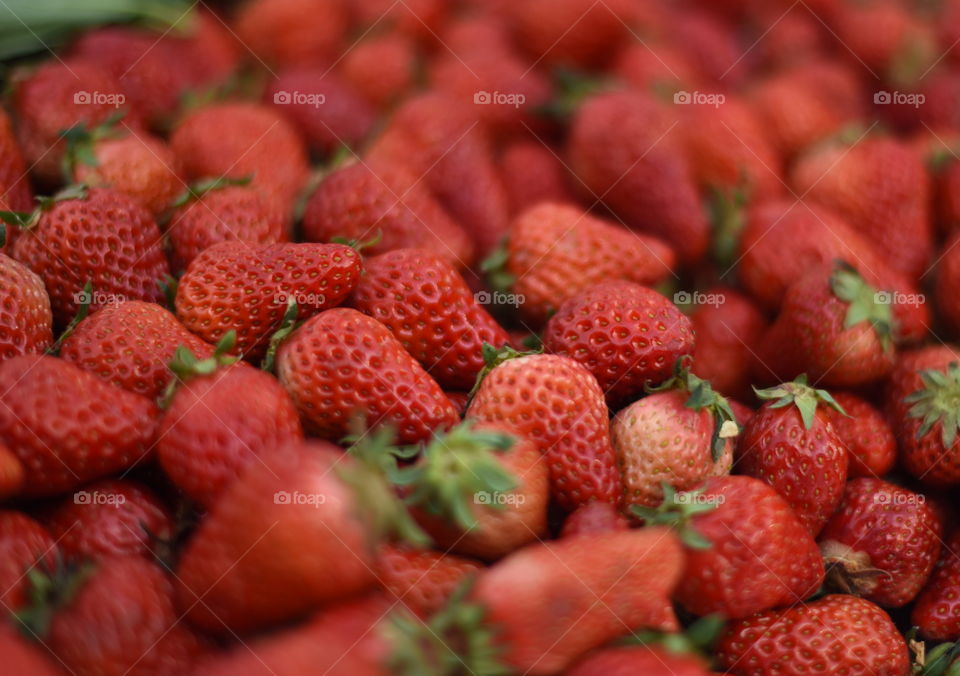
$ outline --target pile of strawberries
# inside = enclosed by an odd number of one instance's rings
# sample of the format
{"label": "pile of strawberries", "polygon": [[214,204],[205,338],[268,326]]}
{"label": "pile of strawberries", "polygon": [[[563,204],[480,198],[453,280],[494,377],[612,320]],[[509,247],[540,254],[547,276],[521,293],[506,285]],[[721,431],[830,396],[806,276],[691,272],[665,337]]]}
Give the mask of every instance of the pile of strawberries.
{"label": "pile of strawberries", "polygon": [[[960,265],[960,0],[249,0],[189,7],[174,26],[84,25],[41,54],[14,59],[0,120],[0,672],[22,676],[379,675],[758,676],[960,674],[960,350]],[[34,37],[55,35],[24,22]]]}

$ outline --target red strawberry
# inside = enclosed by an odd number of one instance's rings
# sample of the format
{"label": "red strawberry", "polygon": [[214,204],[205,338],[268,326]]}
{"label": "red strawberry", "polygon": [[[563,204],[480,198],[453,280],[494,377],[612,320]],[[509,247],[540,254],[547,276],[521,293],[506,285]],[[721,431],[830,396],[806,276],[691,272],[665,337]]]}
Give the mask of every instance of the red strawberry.
{"label": "red strawberry", "polygon": [[20,147],[8,114],[4,111],[0,111],[0,201],[15,211],[27,211],[33,207],[33,199],[27,174],[27,167]]}
{"label": "red strawberry", "polygon": [[442,208],[422,186],[413,185],[408,189],[403,187],[402,171],[392,167],[382,169],[379,163],[368,164],[360,162],[336,170],[326,177],[308,201],[303,221],[304,236],[309,241],[325,242],[340,237],[356,241],[375,240],[367,250],[371,255],[402,248],[426,248],[459,267],[468,267],[474,259],[473,246],[466,232],[444,212]]}
{"label": "red strawberry", "polygon": [[518,141],[505,149],[499,160],[500,173],[509,201],[511,215],[516,215],[542,202],[572,202],[572,196],[567,186],[568,172],[556,154],[546,146],[536,142],[526,141]]}
{"label": "red strawberry", "polygon": [[0,359],[6,359],[22,354],[39,354],[49,348],[53,340],[50,301],[42,279],[24,265],[5,255],[0,254],[0,296],[3,300],[0,316]]}
{"label": "red strawberry", "polygon": [[6,626],[0,628],[0,654],[3,654],[5,667],[10,673],[23,674],[29,674],[33,676],[63,676],[63,672],[48,649],[38,645],[26,638],[12,627]]}
{"label": "red strawberry", "polygon": [[623,229],[614,224],[585,213],[576,207],[549,203],[543,203],[522,213],[513,222],[507,248],[506,271],[514,278],[512,288],[520,301],[520,312],[533,322],[542,323],[567,300],[579,292],[601,282],[618,279],[644,284],[654,284],[670,274],[675,262],[673,251],[660,240]]}
{"label": "red strawberry", "polygon": [[[694,9],[687,9],[674,13],[670,18],[670,38],[706,78],[709,83],[725,86],[735,86],[741,82],[746,74],[746,67],[749,63],[744,57],[743,48],[738,42],[735,28],[718,16]],[[726,107],[729,99],[721,107]]]}
{"label": "red strawberry", "polygon": [[956,610],[960,594],[958,587],[960,579],[960,532],[955,532],[943,545],[939,563],[934,569],[929,580],[918,596],[911,615],[911,623],[919,628],[920,633],[926,638],[936,640],[955,640],[960,637],[960,611]]}
{"label": "red strawberry", "polygon": [[811,603],[767,611],[735,623],[728,627],[719,647],[717,656],[720,664],[742,676],[765,676],[771,673],[793,676],[819,672],[828,673],[858,672],[886,676],[903,676],[909,672],[910,663],[906,643],[889,617],[883,610],[866,600],[846,595],[829,595]]}
{"label": "red strawberry", "polygon": [[740,472],[761,479],[775,488],[797,513],[803,523],[812,534],[817,535],[840,502],[847,476],[848,452],[829,420],[825,408],[837,405],[827,392],[807,385],[805,377],[799,377],[795,381],[757,392],[758,396],[766,402],[749,420],[738,442],[737,468]]}
{"label": "red strawberry", "polygon": [[568,515],[564,522],[560,538],[572,537],[625,530],[629,528],[629,521],[617,509],[612,503],[599,501],[592,501],[582,505]]}
{"label": "red strawberry", "polygon": [[395,33],[387,33],[380,35],[366,36],[352,47],[342,58],[339,64],[340,73],[355,91],[378,109],[382,109],[394,102],[410,89],[415,79],[416,53],[413,44],[403,36]]}
{"label": "red strawberry", "polygon": [[5,444],[0,444],[0,499],[6,499],[16,495],[20,492],[25,480],[25,470],[17,455],[10,450]]}
{"label": "red strawberry", "polygon": [[29,599],[29,583],[28,574],[32,571],[53,566],[58,553],[57,544],[46,528],[22,512],[11,510],[0,510],[0,597],[4,610],[10,612],[19,610]]}
{"label": "red strawberry", "polygon": [[835,430],[849,452],[848,478],[867,477],[881,477],[891,470],[896,460],[896,440],[890,425],[881,413],[873,405],[856,395],[845,392],[837,392],[833,394],[835,400],[846,413],[846,416],[831,408],[825,410]]}
{"label": "red strawberry", "polygon": [[174,376],[167,366],[178,346],[184,346],[200,359],[212,356],[214,348],[191,333],[168,311],[157,304],[131,300],[107,305],[78,323],[62,343],[59,356],[106,381],[124,389],[155,399],[163,393]]}
{"label": "red strawberry", "polygon": [[611,68],[618,79],[633,88],[646,92],[675,94],[681,91],[695,90],[704,83],[705,78],[681,47],[664,41],[659,41],[652,44],[646,41],[642,43],[632,43],[627,45],[620,51]]}
{"label": "red strawberry", "polygon": [[602,202],[630,226],[662,238],[673,246],[682,262],[689,264],[699,261],[705,254],[708,242],[708,225],[697,194],[693,173],[684,156],[678,139],[669,135],[672,127],[664,110],[652,97],[639,93],[608,93],[592,97],[581,106],[572,122],[567,151],[571,168],[590,194],[591,201]]}
{"label": "red strawberry", "polygon": [[829,581],[840,589],[866,598],[884,607],[900,607],[911,601],[925,584],[939,556],[942,530],[941,520],[934,509],[926,503],[925,496],[873,478],[861,478],[850,481],[846,486],[841,503],[820,534],[819,541],[829,573]]}
{"label": "red strawberry", "polygon": [[591,500],[619,503],[621,488],[614,450],[610,441],[606,404],[596,380],[586,368],[567,357],[537,354],[510,359],[494,367],[482,381],[466,414],[480,421],[497,423],[536,444],[549,467],[552,496],[568,511]]}
{"label": "red strawberry", "polygon": [[473,294],[455,268],[444,259],[425,249],[399,249],[364,260],[364,274],[350,296],[349,304],[385,325],[407,350],[442,387],[458,390],[470,390],[484,365],[483,346],[487,344],[498,349],[509,342],[509,336],[479,303],[480,294]]}
{"label": "red strawberry", "polygon": [[676,653],[658,646],[632,645],[628,646],[605,648],[589,654],[572,668],[565,672],[566,676],[631,676],[635,674],[643,674],[647,676],[710,676],[703,660],[691,655]]}
{"label": "red strawberry", "polygon": [[480,570],[482,566],[476,562],[447,553],[386,545],[381,548],[377,561],[377,574],[379,582],[396,601],[405,606],[415,615],[426,617],[442,609],[458,586],[469,576]]}
{"label": "red strawberry", "polygon": [[277,375],[300,412],[306,428],[321,437],[338,440],[350,432],[351,419],[359,413],[367,426],[393,425],[400,443],[413,443],[428,439],[434,429],[453,426],[459,419],[456,410],[437,385],[385,326],[356,310],[337,308],[320,313],[299,327],[280,347],[277,357]]}
{"label": "red strawberry", "polygon": [[[96,188],[89,190],[68,190],[42,205],[14,243],[13,256],[40,276],[49,294],[54,320],[64,326],[86,301],[93,309],[112,302],[127,300],[161,301],[162,292],[158,284],[170,273],[161,245],[161,235],[149,212],[130,197],[108,189]],[[85,286],[92,283],[92,294]]]}
{"label": "red strawberry", "polygon": [[567,299],[547,323],[543,336],[544,348],[550,352],[571,358],[583,364],[596,378],[610,405],[616,407],[641,395],[645,386],[653,386],[670,378],[676,362],[694,351],[694,337],[690,320],[678,310],[672,302],[656,291],[627,281],[612,281],[592,286]]}
{"label": "red strawberry", "polygon": [[217,343],[230,329],[237,332],[236,352],[251,360],[257,360],[265,354],[272,334],[280,328],[290,304],[295,302],[298,319],[305,319],[344,300],[358,281],[361,271],[360,257],[353,248],[336,244],[283,243],[268,245],[258,245],[240,241],[226,241],[209,247],[193,260],[179,283],[176,298],[176,315],[185,327],[210,343]]}
{"label": "red strawberry", "polygon": [[324,65],[337,56],[337,51],[346,31],[348,17],[342,2],[335,0],[252,0],[243,5],[234,23],[234,28],[240,40],[259,59],[275,65]]}
{"label": "red strawberry", "polygon": [[142,459],[150,449],[156,434],[156,407],[149,399],[117,388],[65,361],[51,356],[19,356],[0,363],[0,438],[19,458],[26,472],[23,494],[37,496],[65,493],[90,480],[130,467]]}
{"label": "red strawberry", "polygon": [[112,556],[145,555],[160,551],[158,547],[173,537],[173,520],[166,507],[150,489],[132,481],[107,479],[90,484],[63,500],[45,521],[66,560],[80,563],[90,560],[102,560]]}
{"label": "red strawberry", "polygon": [[960,233],[950,239],[942,251],[938,260],[935,287],[935,293],[937,306],[952,335],[960,335],[960,303],[956,291],[960,286]]}
{"label": "red strawberry", "polygon": [[442,29],[450,10],[449,4],[441,0],[406,0],[402,7],[390,0],[345,0],[345,4],[349,9],[355,22],[367,32],[382,24],[400,34],[431,45],[437,41],[437,35]]}

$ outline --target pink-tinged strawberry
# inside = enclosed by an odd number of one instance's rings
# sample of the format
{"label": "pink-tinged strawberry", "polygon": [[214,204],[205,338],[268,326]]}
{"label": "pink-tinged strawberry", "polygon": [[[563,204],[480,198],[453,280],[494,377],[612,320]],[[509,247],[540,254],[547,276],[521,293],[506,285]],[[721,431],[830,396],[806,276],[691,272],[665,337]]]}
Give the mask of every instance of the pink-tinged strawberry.
{"label": "pink-tinged strawberry", "polygon": [[600,501],[592,501],[582,505],[568,515],[564,522],[559,538],[574,537],[626,530],[629,528],[629,520],[620,513],[614,504]]}
{"label": "pink-tinged strawberry", "polygon": [[156,435],[157,408],[149,399],[113,386],[68,362],[52,356],[18,356],[0,363],[0,439],[20,459],[26,472],[22,493],[31,496],[57,495],[70,491],[86,482],[133,466],[149,453]]}
{"label": "pink-tinged strawberry", "polygon": [[605,648],[589,654],[565,672],[566,676],[631,676],[635,674],[643,674],[647,676],[709,676],[709,672],[703,659],[687,654],[679,653],[657,646],[637,645]]}
{"label": "pink-tinged strawberry", "polygon": [[525,547],[482,572],[469,596],[485,609],[484,623],[496,628],[495,642],[503,651],[502,660],[516,672],[533,674],[558,674],[587,651],[600,646],[625,632],[647,628],[674,632],[678,625],[669,598],[681,578],[684,554],[678,540],[672,533],[660,528],[634,530],[571,538]]}
{"label": "pink-tinged strawberry", "polygon": [[736,466],[739,472],[760,479],[773,487],[796,512],[807,529],[814,535],[820,531],[841,500],[847,476],[848,451],[830,422],[825,408],[838,406],[827,391],[809,386],[802,375],[794,381],[757,392],[757,396],[765,402],[745,426],[738,441]]}
{"label": "pink-tinged strawberry", "polygon": [[834,392],[833,396],[838,405],[845,411],[845,415],[831,408],[825,410],[835,430],[849,452],[848,478],[868,477],[875,478],[882,477],[892,469],[896,459],[896,440],[890,425],[882,413],[869,402],[854,394],[847,392]]}
{"label": "pink-tinged strawberry", "polygon": [[811,152],[799,160],[791,174],[791,185],[807,200],[819,203],[835,211],[868,240],[892,267],[915,278],[923,274],[932,252],[933,231],[930,213],[930,180],[918,151],[907,143],[884,137],[867,137],[851,145],[831,144]]}
{"label": "pink-tinged strawberry", "polygon": [[573,202],[573,197],[567,185],[568,173],[558,156],[545,145],[531,141],[517,141],[505,149],[499,159],[499,168],[503,183],[507,193],[511,215],[516,215],[542,202]]}
{"label": "pink-tinged strawberry", "polygon": [[132,300],[109,304],[80,321],[61,342],[60,357],[110,383],[155,400],[163,393],[174,377],[168,366],[178,346],[183,345],[201,359],[212,356],[214,348],[190,332],[167,310],[158,304]]}
{"label": "pink-tinged strawberry", "polygon": [[652,289],[627,281],[612,281],[591,286],[566,300],[548,321],[543,334],[544,348],[549,352],[568,357],[583,364],[596,378],[610,407],[617,407],[636,398],[647,387],[657,385],[669,379],[678,361],[692,354],[694,347],[694,335],[690,320],[668,299]]}
{"label": "pink-tinged strawberry", "polygon": [[335,59],[348,27],[349,16],[343,3],[338,0],[251,0],[243,4],[233,23],[233,28],[240,40],[258,59],[274,65],[325,65]]}
{"label": "pink-tinged strawberry", "polygon": [[948,345],[934,345],[902,353],[888,381],[886,395],[886,411],[899,445],[899,459],[907,471],[925,483],[933,485],[949,485],[960,482],[960,443],[957,439],[957,431],[960,426],[960,414],[955,404],[960,393],[960,352]]}
{"label": "pink-tinged strawberry", "polygon": [[351,421],[358,415],[366,427],[392,425],[400,443],[414,443],[429,439],[433,430],[450,427],[460,421],[457,411],[438,385],[383,324],[353,309],[335,308],[316,315],[299,327],[279,347],[276,362],[277,376],[294,402],[308,431],[328,439],[339,440],[351,431]]}
{"label": "pink-tinged strawberry", "polygon": [[210,343],[216,343],[230,330],[236,331],[235,352],[251,360],[259,360],[266,353],[272,334],[280,328],[291,307],[296,306],[296,318],[302,320],[341,303],[355,286],[361,274],[361,260],[356,250],[340,244],[285,243],[258,245],[241,241],[226,241],[211,246],[194,259],[179,282],[175,301],[177,318],[191,331]]}
{"label": "pink-tinged strawberry", "polygon": [[677,122],[671,123],[665,110],[652,96],[637,92],[597,94],[582,104],[571,124],[567,152],[571,168],[589,194],[590,202],[600,201],[630,226],[661,238],[674,247],[680,260],[687,265],[699,261],[707,251],[709,228],[697,191],[693,171],[684,155],[679,137],[670,134]]}
{"label": "pink-tinged strawberry", "polygon": [[352,47],[342,58],[338,65],[340,74],[349,85],[370,104],[381,110],[395,102],[413,86],[417,64],[417,55],[414,45],[403,36],[395,33],[387,33],[380,35],[366,36]]}
{"label": "pink-tinged strawberry", "polygon": [[551,494],[568,512],[587,501],[598,500],[619,504],[622,489],[614,450],[610,441],[607,407],[602,391],[590,371],[572,359],[556,355],[535,354],[508,359],[494,366],[481,382],[466,415],[479,421],[496,423],[537,445],[550,471]]}
{"label": "pink-tinged strawberry", "polygon": [[677,362],[675,376],[652,390],[650,394],[617,413],[611,424],[611,440],[616,452],[624,489],[624,505],[656,506],[664,498],[663,485],[682,491],[696,487],[710,477],[728,474],[732,465],[734,441],[739,429],[726,399],[714,392],[709,383],[690,373],[684,365],[685,360]]}
{"label": "pink-tinged strawberry", "polygon": [[115,556],[140,555],[148,557],[161,553],[164,543],[172,539],[174,528],[172,516],[162,501],[147,487],[132,481],[108,479],[87,485],[61,501],[44,521],[57,542],[60,551],[67,562],[82,563],[89,560],[102,560]]}
{"label": "pink-tinged strawberry", "polygon": [[800,519],[780,495],[762,482],[746,476],[723,476],[709,479],[701,489],[677,493],[666,484],[664,503],[656,509],[634,507],[634,513],[652,523],[666,523],[676,528],[687,547],[686,567],[674,597],[689,611],[698,615],[717,613],[730,618],[741,618],[765,610],[799,602],[815,593],[824,579],[824,567],[817,545]]}
{"label": "pink-tinged strawberry", "polygon": [[303,219],[303,234],[308,241],[325,242],[338,238],[361,242],[373,240],[367,251],[370,255],[402,248],[427,248],[458,267],[469,267],[474,257],[474,246],[465,230],[451,218],[423,186],[414,184],[404,187],[408,180],[403,169],[378,163],[358,162],[336,170],[326,177],[309,199]]}
{"label": "pink-tinged strawberry", "polygon": [[676,259],[672,250],[660,240],[621,228],[615,224],[586,213],[577,207],[552,203],[543,203],[527,210],[514,219],[507,245],[505,269],[512,279],[512,290],[522,300],[519,309],[525,318],[536,323],[543,323],[568,299],[596,284],[617,279],[652,285],[670,275]]}
{"label": "pink-tinged strawberry", "polygon": [[960,532],[956,532],[943,543],[940,559],[929,579],[917,598],[911,614],[911,623],[919,629],[919,633],[925,638],[936,640],[955,640],[960,638],[960,611],[957,606],[960,599]]}
{"label": "pink-tinged strawberry", "polygon": [[426,618],[443,608],[459,585],[482,568],[478,562],[448,553],[402,546],[384,545],[379,552],[376,564],[378,582],[396,602],[403,605],[415,615]]}
{"label": "pink-tinged strawberry", "polygon": [[7,612],[17,611],[29,601],[29,575],[33,570],[39,571],[54,565],[58,554],[58,548],[55,540],[46,528],[23,512],[11,510],[0,510],[0,601]]}
{"label": "pink-tinged strawberry", "polygon": [[27,211],[33,206],[33,198],[27,174],[27,166],[9,116],[6,111],[0,111],[0,201],[10,209],[16,211]]}
{"label": "pink-tinged strawberry", "polygon": [[181,346],[169,366],[178,381],[161,419],[157,448],[158,460],[169,478],[187,495],[201,505],[209,507],[247,465],[256,464],[275,450],[301,441],[303,436],[297,411],[283,387],[268,373],[223,356],[221,343],[216,354],[201,360]]}
{"label": "pink-tinged strawberry", "polygon": [[936,303],[942,317],[953,335],[960,335],[960,302],[956,291],[960,286],[960,234],[951,238],[944,246],[937,264],[935,291]]}
{"label": "pink-tinged strawberry", "polygon": [[866,600],[847,595],[830,595],[812,602],[764,612],[737,622],[728,627],[719,645],[717,659],[722,666],[741,676],[766,676],[772,672],[784,676],[799,676],[811,673],[867,673],[879,676],[904,676],[909,673],[910,661],[906,643],[889,616],[881,608]]}
{"label": "pink-tinged strawberry", "polygon": [[13,257],[28,267],[43,280],[49,297],[55,323],[63,326],[75,315],[79,307],[88,303],[93,310],[111,302],[130,300],[161,302],[163,294],[159,284],[170,272],[162,247],[160,232],[150,213],[131,197],[110,189],[76,186],[46,200],[31,215],[1,214],[8,223],[16,223],[23,227],[13,246]]}
{"label": "pink-tinged strawberry", "polygon": [[942,530],[941,519],[923,495],[874,478],[857,478],[846,485],[841,503],[820,534],[819,541],[828,573],[828,583],[835,589],[866,598],[884,607],[900,607],[913,600],[925,584],[940,554]]}
{"label": "pink-tinged strawberry", "polygon": [[6,359],[23,354],[39,354],[48,349],[53,341],[50,301],[42,279],[27,267],[4,254],[0,254],[0,296],[3,300],[0,312],[0,359]]}
{"label": "pink-tinged strawberry", "polygon": [[16,674],[29,674],[33,676],[63,676],[65,672],[60,667],[55,658],[48,649],[35,643],[10,626],[0,627],[0,652],[4,657],[5,668]]}

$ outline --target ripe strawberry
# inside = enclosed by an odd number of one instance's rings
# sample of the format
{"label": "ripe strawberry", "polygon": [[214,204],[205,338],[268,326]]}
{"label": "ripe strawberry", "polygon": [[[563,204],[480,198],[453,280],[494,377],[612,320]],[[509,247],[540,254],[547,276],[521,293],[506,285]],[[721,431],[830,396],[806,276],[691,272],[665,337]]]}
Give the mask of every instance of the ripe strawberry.
{"label": "ripe strawberry", "polygon": [[201,359],[212,356],[214,348],[191,333],[168,311],[157,304],[131,300],[109,304],[76,324],[72,332],[64,338],[60,348],[60,356],[102,379],[126,390],[156,399],[164,392],[174,375],[167,367],[178,346],[184,346]]}
{"label": "ripe strawberry", "polygon": [[568,511],[592,499],[620,503],[621,485],[614,450],[610,442],[607,410],[602,392],[591,372],[575,361],[563,356],[535,354],[507,360],[494,367],[482,381],[466,414],[479,421],[499,423],[512,432],[535,443],[543,455],[550,470],[551,495]]}
{"label": "ripe strawberry", "polygon": [[307,429],[318,436],[338,440],[350,432],[351,418],[359,413],[367,427],[390,424],[395,428],[399,443],[414,443],[428,439],[434,429],[450,427],[460,420],[457,412],[440,388],[383,324],[355,310],[337,308],[320,313],[306,322],[281,344],[277,356],[277,375],[296,405]]}
{"label": "ripe strawberry", "polygon": [[960,284],[960,234],[952,237],[944,247],[937,263],[935,290],[936,303],[942,317],[953,335],[960,335],[960,302],[957,298],[956,290]]}
{"label": "ripe strawberry", "polygon": [[27,166],[9,116],[6,111],[0,111],[0,201],[10,209],[16,211],[26,211],[33,207],[33,199],[27,174]]}
{"label": "ripe strawberry", "polygon": [[117,388],[65,361],[51,356],[18,356],[0,363],[0,440],[20,458],[26,472],[23,494],[32,496],[55,495],[70,491],[88,481],[129,467],[137,463],[150,449],[156,434],[156,407],[149,399]]}
{"label": "ripe strawberry", "polygon": [[525,141],[517,141],[506,148],[499,159],[499,166],[503,184],[507,193],[511,215],[515,216],[529,208],[543,202],[573,202],[572,196],[567,185],[568,173],[561,160],[547,147],[537,142]]}
{"label": "ripe strawberry", "polygon": [[10,450],[5,444],[0,443],[0,499],[6,499],[17,495],[20,491],[25,480],[25,470],[17,455]]}
{"label": "ripe strawberry", "polygon": [[664,108],[647,94],[622,92],[596,95],[582,104],[573,120],[568,142],[567,153],[572,170],[590,194],[591,201],[600,201],[630,226],[662,238],[673,246],[682,262],[688,264],[700,261],[707,249],[709,230],[697,193],[693,171],[683,154],[679,139],[670,136],[671,125]]}
{"label": "ripe strawberry", "polygon": [[37,645],[10,626],[5,626],[0,629],[0,654],[4,654],[4,665],[11,673],[22,674],[29,674],[33,676],[62,676],[63,672],[48,649]]}
{"label": "ripe strawberry", "polygon": [[45,521],[65,559],[77,563],[93,560],[101,561],[112,556],[142,555],[149,556],[155,552],[159,553],[161,545],[172,538],[174,525],[170,514],[166,507],[149,488],[131,481],[107,479],[90,484],[61,501]]}
{"label": "ripe strawberry", "polygon": [[612,503],[598,501],[592,501],[582,505],[568,515],[563,524],[560,538],[572,537],[627,530],[629,526],[629,522]]}
{"label": "ripe strawberry", "polygon": [[303,437],[297,411],[283,387],[271,375],[242,363],[222,366],[223,357],[219,355],[201,361],[180,347],[170,366],[179,382],[161,419],[157,450],[159,462],[170,479],[186,494],[201,505],[209,507],[247,465],[257,464],[277,449],[301,441]]}
{"label": "ripe strawberry", "polygon": [[657,646],[631,645],[627,646],[605,648],[589,654],[566,672],[566,676],[630,676],[634,674],[643,674],[647,676],[710,676],[703,660],[688,654],[679,653]]}
{"label": "ripe strawberry", "polygon": [[230,329],[236,332],[236,352],[251,360],[258,360],[266,353],[272,334],[280,328],[291,303],[295,303],[297,319],[306,319],[343,301],[356,284],[361,274],[360,255],[350,247],[337,244],[284,243],[267,245],[258,245],[240,241],[226,241],[209,247],[193,260],[179,283],[176,296],[176,315],[185,327],[210,343],[217,343]]}
{"label": "ripe strawberry", "polygon": [[647,388],[669,379],[678,360],[690,355],[694,348],[694,335],[690,321],[672,302],[656,291],[627,281],[612,281],[592,286],[567,299],[547,323],[543,336],[543,344],[547,351],[574,359],[582,364],[595,376],[611,407],[616,407],[634,399]]}
{"label": "ripe strawberry", "polygon": [[240,40],[259,59],[275,65],[325,65],[337,56],[337,51],[347,29],[348,16],[342,2],[335,0],[252,0],[243,5],[234,22],[234,29]]}
{"label": "ripe strawberry", "polygon": [[450,5],[442,0],[407,0],[403,6],[399,6],[391,0],[345,0],[345,5],[349,8],[353,21],[366,32],[382,24],[389,27],[393,31],[431,46],[435,44],[450,11]]}
{"label": "ripe strawberry", "polygon": [[717,656],[721,665],[743,676],[765,676],[771,673],[793,676],[818,672],[829,673],[858,672],[887,676],[902,676],[908,673],[910,665],[906,643],[889,617],[883,610],[866,600],[846,595],[829,595],[810,603],[764,612],[730,625],[720,643]]}
{"label": "ripe strawberry", "polygon": [[356,241],[375,240],[368,249],[368,253],[377,254],[401,248],[427,248],[459,267],[468,267],[474,259],[473,246],[467,233],[445,213],[443,209],[422,186],[412,185],[409,189],[403,188],[402,170],[373,163],[358,162],[336,170],[326,177],[308,201],[303,220],[303,234],[308,241],[326,242],[338,237]]}
{"label": "ripe strawberry", "polygon": [[417,616],[427,617],[443,608],[458,586],[469,576],[483,568],[479,563],[447,553],[441,553],[437,551],[385,545],[380,550],[377,560],[377,575],[379,582],[396,602],[402,604]]}
{"label": "ripe strawberry", "polygon": [[[748,72],[749,61],[745,59],[742,46],[738,44],[735,28],[719,16],[698,9],[688,9],[676,13],[671,17],[670,38],[713,86],[736,86],[743,81]],[[728,100],[719,108],[727,106]]]}
{"label": "ripe strawberry", "polygon": [[920,634],[926,638],[936,640],[955,640],[960,637],[960,613],[956,609],[960,594],[957,589],[960,578],[960,531],[953,534],[943,545],[939,563],[934,569],[927,583],[918,596],[911,615],[911,624],[918,627]]}
{"label": "ripe strawberry", "polygon": [[395,33],[365,36],[344,55],[338,65],[340,73],[353,89],[380,111],[396,101],[413,86],[415,76],[417,55],[413,44],[402,35]]}
{"label": "ripe strawberry", "polygon": [[614,224],[583,212],[576,207],[550,203],[543,203],[522,213],[513,222],[507,248],[506,270],[514,280],[512,289],[522,300],[519,310],[532,322],[542,323],[569,298],[595,284],[618,279],[644,284],[654,284],[668,275],[675,264],[674,252],[660,240],[620,228]]}
{"label": "ripe strawberry", "polygon": [[894,269],[916,278],[922,275],[932,252],[932,229],[930,215],[930,180],[917,150],[906,143],[883,137],[868,137],[851,146],[833,144],[814,151],[799,160],[791,173],[791,185],[807,199],[833,209],[866,237]]}
{"label": "ripe strawberry", "polygon": [[50,301],[42,279],[27,267],[4,254],[0,254],[0,296],[3,300],[0,313],[0,359],[6,359],[22,354],[38,354],[48,350],[53,340]]}
{"label": "ripe strawberry", "polygon": [[960,482],[960,443],[957,439],[958,419],[955,399],[960,390],[960,352],[951,346],[937,345],[920,348],[902,354],[889,378],[886,395],[886,412],[900,447],[900,460],[907,471],[925,483],[933,485],[948,485]]}
{"label": "ripe strawberry", "polygon": [[7,612],[17,611],[29,601],[29,580],[29,572],[54,565],[58,551],[57,543],[46,528],[23,512],[11,510],[0,510],[0,601]]}
{"label": "ripe strawberry", "polygon": [[683,556],[678,540],[660,527],[578,537],[525,547],[481,573],[469,596],[485,609],[484,622],[497,629],[495,644],[504,651],[502,658],[517,673],[542,674],[559,673],[587,651],[597,647],[624,633],[646,628],[675,632],[678,623],[668,599],[682,574]]}
{"label": "ripe strawberry", "polygon": [[838,405],[846,412],[846,416],[831,408],[825,409],[832,425],[849,452],[848,478],[867,477],[882,477],[892,469],[896,459],[896,440],[890,425],[881,413],[872,404],[856,395],[848,392],[837,392],[833,396]]}
{"label": "ripe strawberry", "polygon": [[632,43],[625,46],[620,52],[611,66],[611,70],[617,79],[635,89],[646,92],[674,94],[683,91],[694,91],[704,86],[705,78],[682,47],[667,41],[657,41],[653,44],[646,41],[642,43]]}
{"label": "ripe strawberry", "polygon": [[729,473],[732,464],[733,440],[738,431],[733,412],[724,398],[714,392],[708,383],[691,374],[678,362],[675,377],[667,381],[654,392],[617,413],[611,424],[611,440],[616,452],[624,485],[624,504],[655,506],[664,498],[663,485],[683,491],[699,486],[707,478]]}
{"label": "ripe strawberry", "polygon": [[740,472],[761,479],[777,490],[797,513],[803,523],[813,535],[817,534],[840,502],[847,476],[848,452],[830,422],[825,408],[838,407],[828,392],[806,385],[806,378],[801,376],[794,381],[765,390],[757,391],[757,396],[766,402],[751,418],[738,441],[737,467]]}
{"label": "ripe strawberry", "polygon": [[884,607],[900,607],[913,600],[925,584],[939,556],[942,530],[941,519],[932,507],[926,504],[925,496],[875,478],[859,478],[851,481],[846,485],[841,503],[820,534],[819,541],[828,570],[828,580],[837,588],[866,598]]}
{"label": "ripe strawberry", "polygon": [[[161,235],[149,212],[131,197],[109,189],[89,189],[67,190],[45,203],[28,219],[27,228],[14,242],[13,256],[41,277],[48,292],[55,322],[64,326],[87,300],[93,310],[112,301],[137,300],[160,302],[163,294],[158,284],[170,272],[161,245]],[[92,282],[93,294],[84,286]]]}

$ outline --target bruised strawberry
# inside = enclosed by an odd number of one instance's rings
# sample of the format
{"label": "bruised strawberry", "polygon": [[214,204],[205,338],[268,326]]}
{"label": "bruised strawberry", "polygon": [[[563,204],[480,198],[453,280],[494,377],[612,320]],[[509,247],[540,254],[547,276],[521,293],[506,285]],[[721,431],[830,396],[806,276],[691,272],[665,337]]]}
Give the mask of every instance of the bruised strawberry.
{"label": "bruised strawberry", "polygon": [[572,201],[572,196],[567,186],[568,173],[559,158],[547,147],[539,143],[527,141],[518,141],[507,148],[499,158],[500,173],[508,196],[511,215],[516,215],[542,202],[555,202],[559,203]]}
{"label": "bruised strawberry", "polygon": [[29,574],[34,570],[39,571],[54,565],[58,554],[57,544],[48,530],[36,521],[22,512],[11,510],[0,510],[0,601],[6,611],[17,611],[29,601]]}
{"label": "bruised strawberry", "polygon": [[896,440],[890,425],[880,411],[867,401],[854,394],[846,392],[835,392],[833,396],[838,405],[845,411],[845,415],[831,408],[825,410],[835,430],[849,453],[848,477],[851,479],[861,477],[882,477],[892,469],[896,459]]}
{"label": "bruised strawberry", "polygon": [[337,56],[337,50],[347,29],[348,16],[342,2],[335,0],[248,0],[241,8],[234,22],[234,28],[239,39],[259,59],[275,65],[325,65]]}
{"label": "bruised strawberry", "polygon": [[643,674],[647,676],[708,676],[709,674],[703,660],[693,656],[673,652],[658,646],[635,645],[605,648],[589,654],[566,672],[566,676],[630,676],[634,674]]}
{"label": "bruised strawberry", "polygon": [[39,354],[49,348],[53,340],[50,301],[42,279],[27,267],[4,254],[0,254],[0,296],[3,300],[0,312],[0,359],[6,359],[23,354]]}
{"label": "bruised strawberry", "polygon": [[458,586],[469,576],[474,574],[482,568],[480,563],[451,554],[436,551],[386,545],[381,548],[377,560],[377,575],[379,582],[396,601],[405,606],[415,615],[426,617],[442,609]]}
{"label": "bruised strawberry", "polygon": [[911,623],[919,628],[920,634],[925,638],[936,640],[955,640],[960,637],[960,614],[957,610],[957,603],[960,598],[960,532],[955,532],[943,545],[939,563],[933,570],[931,577],[918,596],[911,615]]}

